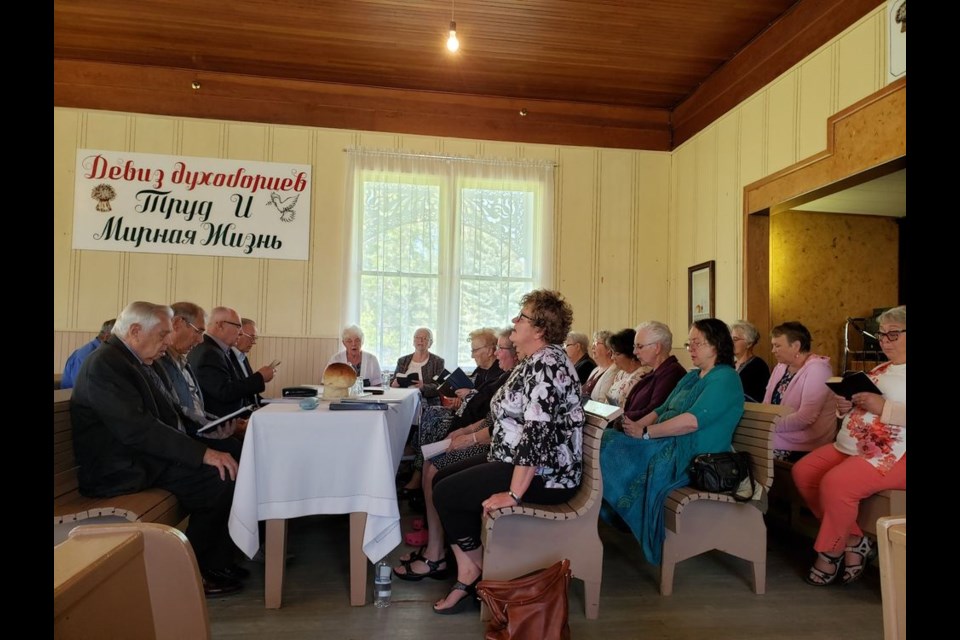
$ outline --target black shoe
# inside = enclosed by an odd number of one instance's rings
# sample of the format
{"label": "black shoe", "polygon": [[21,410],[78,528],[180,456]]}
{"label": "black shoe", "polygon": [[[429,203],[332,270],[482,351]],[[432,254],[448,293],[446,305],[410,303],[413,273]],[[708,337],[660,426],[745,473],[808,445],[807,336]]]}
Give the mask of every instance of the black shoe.
{"label": "black shoe", "polygon": [[242,590],[242,585],[239,580],[226,577],[210,570],[201,572],[204,594],[208,597],[212,597],[224,595],[236,592]]}
{"label": "black shoe", "polygon": [[233,564],[224,568],[208,570],[208,573],[211,573],[221,577],[236,580],[243,580],[249,578],[250,574],[249,570],[237,564]]}

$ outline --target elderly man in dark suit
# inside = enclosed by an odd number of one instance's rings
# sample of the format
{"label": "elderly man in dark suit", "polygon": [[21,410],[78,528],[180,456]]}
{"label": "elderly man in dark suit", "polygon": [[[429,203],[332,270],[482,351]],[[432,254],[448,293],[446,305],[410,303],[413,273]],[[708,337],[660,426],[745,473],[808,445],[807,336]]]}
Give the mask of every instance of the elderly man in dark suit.
{"label": "elderly man in dark suit", "polygon": [[231,348],[235,345],[242,329],[239,315],[235,310],[227,307],[217,307],[211,312],[202,343],[193,348],[188,355],[188,361],[196,374],[204,397],[206,409],[215,415],[222,416],[236,411],[246,405],[256,404],[256,395],[265,390],[265,383],[273,379],[274,369],[269,366],[262,367],[250,376],[246,375]]}
{"label": "elderly man in dark suit", "polygon": [[172,331],[172,311],[169,307],[145,302],[131,302],[121,313],[114,327],[113,336],[85,360],[71,400],[74,447],[79,465],[79,490],[83,495],[105,497],[136,492],[153,487],[163,488],[174,494],[190,516],[186,534],[194,549],[207,595],[217,595],[240,590],[239,576],[245,571],[233,564],[235,547],[229,537],[227,526],[238,462],[229,454],[212,449],[187,435],[184,416],[165,384],[165,374],[155,362],[166,352]]}
{"label": "elderly man in dark suit", "polygon": [[187,429],[189,435],[198,438],[208,446],[229,453],[239,461],[243,446],[238,438],[231,437],[237,428],[237,420],[231,420],[214,429],[199,434],[197,429],[218,417],[206,410],[203,395],[195,374],[187,359],[189,352],[202,341],[206,324],[204,310],[196,304],[188,302],[176,302],[171,305],[174,314],[172,322],[173,329],[165,355],[157,360],[171,383],[170,389],[179,403],[181,410],[190,420]]}

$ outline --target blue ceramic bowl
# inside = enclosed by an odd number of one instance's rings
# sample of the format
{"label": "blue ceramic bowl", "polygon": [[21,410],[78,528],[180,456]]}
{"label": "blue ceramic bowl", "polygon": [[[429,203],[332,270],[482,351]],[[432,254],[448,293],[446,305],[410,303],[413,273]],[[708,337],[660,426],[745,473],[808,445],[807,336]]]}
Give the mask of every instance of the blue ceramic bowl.
{"label": "blue ceramic bowl", "polygon": [[309,398],[304,398],[299,401],[299,405],[301,409],[308,410],[313,410],[317,408],[319,404],[319,399],[312,397],[307,397]]}

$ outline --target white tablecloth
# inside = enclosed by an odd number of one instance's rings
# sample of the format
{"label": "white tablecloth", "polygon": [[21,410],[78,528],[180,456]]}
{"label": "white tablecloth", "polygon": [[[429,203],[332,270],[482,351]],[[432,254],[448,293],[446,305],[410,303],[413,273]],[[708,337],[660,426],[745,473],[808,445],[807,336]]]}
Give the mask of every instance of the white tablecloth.
{"label": "white tablecloth", "polygon": [[373,563],[385,556],[401,542],[399,511],[396,498],[395,476],[411,424],[418,413],[420,396],[417,390],[388,389],[382,399],[392,402],[387,411],[330,411],[328,403],[322,402],[316,410],[303,410],[293,404],[271,404],[253,413],[246,432],[229,523],[230,536],[247,557],[254,556],[260,546],[258,520],[285,519],[317,514],[367,513],[363,552]]}

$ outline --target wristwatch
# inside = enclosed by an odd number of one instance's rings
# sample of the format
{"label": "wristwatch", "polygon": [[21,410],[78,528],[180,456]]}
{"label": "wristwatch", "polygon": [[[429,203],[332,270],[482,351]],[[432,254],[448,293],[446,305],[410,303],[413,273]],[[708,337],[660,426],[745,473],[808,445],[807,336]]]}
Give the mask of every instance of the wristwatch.
{"label": "wristwatch", "polygon": [[508,490],[508,496],[509,494],[511,498],[513,498],[517,506],[519,506],[522,504],[521,500],[512,490]]}
{"label": "wristwatch", "polygon": [[645,440],[649,440],[650,439],[650,435],[648,431],[648,426],[644,426],[642,430],[642,432],[641,439]]}

